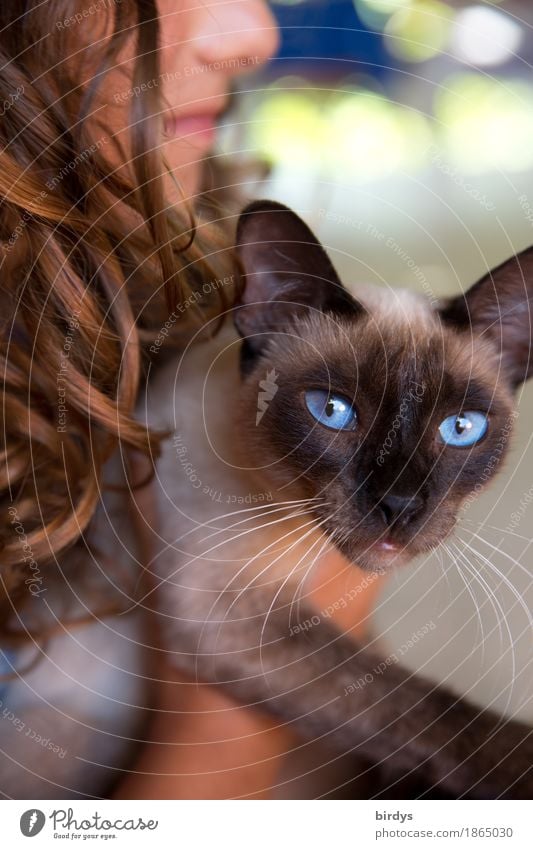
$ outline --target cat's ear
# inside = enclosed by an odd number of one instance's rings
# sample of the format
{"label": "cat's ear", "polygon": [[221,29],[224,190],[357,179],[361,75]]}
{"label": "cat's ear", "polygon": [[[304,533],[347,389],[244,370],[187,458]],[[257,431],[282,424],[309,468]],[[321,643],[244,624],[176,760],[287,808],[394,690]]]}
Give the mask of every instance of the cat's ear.
{"label": "cat's ear", "polygon": [[533,374],[533,246],[503,263],[482,278],[464,294],[448,302],[441,311],[442,320],[463,329],[470,329],[493,342],[500,353],[502,363],[513,386],[517,386]]}
{"label": "cat's ear", "polygon": [[293,211],[281,204],[271,201],[258,201],[247,206],[240,216],[237,231],[236,250],[241,262],[244,279],[241,301],[235,313],[235,323],[239,332],[247,341],[252,350],[257,351],[267,342],[269,334],[289,328],[294,318],[314,310],[352,317],[363,312],[363,307],[356,302],[343,286],[325,250],[309,228]]}

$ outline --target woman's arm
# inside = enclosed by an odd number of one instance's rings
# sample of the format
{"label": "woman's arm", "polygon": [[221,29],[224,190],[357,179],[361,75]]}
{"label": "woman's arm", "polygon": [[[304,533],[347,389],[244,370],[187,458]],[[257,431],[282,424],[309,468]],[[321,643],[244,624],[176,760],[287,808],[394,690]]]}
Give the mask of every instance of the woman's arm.
{"label": "woman's arm", "polygon": [[217,689],[188,681],[169,665],[160,661],[155,693],[157,701],[152,710],[145,744],[138,759],[127,776],[115,788],[114,797],[124,799],[268,799],[276,783],[282,757],[296,737],[278,720],[262,712],[241,707]]}

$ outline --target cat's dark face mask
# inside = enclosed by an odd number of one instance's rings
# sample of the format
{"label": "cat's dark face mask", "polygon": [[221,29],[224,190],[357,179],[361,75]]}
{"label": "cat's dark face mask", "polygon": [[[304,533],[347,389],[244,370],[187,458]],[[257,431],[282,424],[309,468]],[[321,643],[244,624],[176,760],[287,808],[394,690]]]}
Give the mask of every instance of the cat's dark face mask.
{"label": "cat's dark face mask", "polygon": [[401,563],[438,545],[453,529],[461,505],[471,493],[478,492],[502,465],[514,421],[513,391],[532,374],[530,301],[533,295],[533,248],[495,269],[464,294],[435,309],[423,299],[383,289],[378,297],[355,299],[343,286],[323,248],[301,219],[284,206],[270,202],[256,202],[242,213],[237,232],[237,251],[243,267],[243,295],[234,320],[242,339],[243,390],[239,424],[250,462],[285,499],[312,498],[310,509],[320,526],[347,558],[367,569],[381,569]]}

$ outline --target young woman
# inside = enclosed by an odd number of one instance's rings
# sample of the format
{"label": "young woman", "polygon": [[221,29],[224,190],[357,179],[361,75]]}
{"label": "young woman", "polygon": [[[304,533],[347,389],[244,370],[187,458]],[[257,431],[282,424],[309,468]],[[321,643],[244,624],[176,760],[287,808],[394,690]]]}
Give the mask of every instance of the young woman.
{"label": "young woman", "polygon": [[[262,0],[97,0],[90,4],[67,0],[28,0],[0,5],[0,177],[2,424],[0,539],[0,793],[11,798],[100,797],[109,794],[151,797],[186,795],[177,744],[188,726],[178,716],[182,689],[160,675],[148,651],[156,640],[135,606],[144,554],[128,514],[128,488],[135,487],[139,458],[157,452],[157,438],[148,437],[132,416],[146,355],[175,306],[196,294],[204,281],[225,278],[224,236],[205,214],[198,218],[217,120],[227,107],[232,77],[256,68],[275,52],[278,36],[273,18]],[[184,337],[232,295],[213,286],[213,294],[180,317],[168,334]],[[231,718],[235,709],[215,693],[202,708]],[[239,789],[222,791],[218,778],[212,787],[196,784],[188,795],[239,795]],[[251,732],[262,742],[268,723],[251,717]],[[230,758],[240,758],[234,746]]]}

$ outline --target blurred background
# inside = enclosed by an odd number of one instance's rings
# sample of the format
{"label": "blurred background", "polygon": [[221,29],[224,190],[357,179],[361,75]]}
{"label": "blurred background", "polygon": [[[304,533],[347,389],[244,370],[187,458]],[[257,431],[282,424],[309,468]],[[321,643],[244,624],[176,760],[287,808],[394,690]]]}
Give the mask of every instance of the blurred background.
{"label": "blurred background", "polygon": [[[361,280],[381,286],[412,288],[431,300],[460,291],[507,257],[533,243],[533,38],[533,4],[522,2],[450,3],[432,0],[272,0],[282,33],[281,54],[261,75],[243,77],[242,88],[221,135],[221,152],[244,159],[259,155],[271,164],[270,176],[252,192],[291,204],[309,223],[325,243],[345,283],[355,289]],[[490,490],[467,507],[456,542],[459,551],[432,556],[393,577],[376,610],[375,632],[385,652],[393,652],[430,620],[437,626],[401,657],[404,663],[467,694],[470,699],[533,720],[531,609],[533,605],[531,544],[533,524],[533,387],[527,387],[519,396],[518,434],[504,471]]]}

